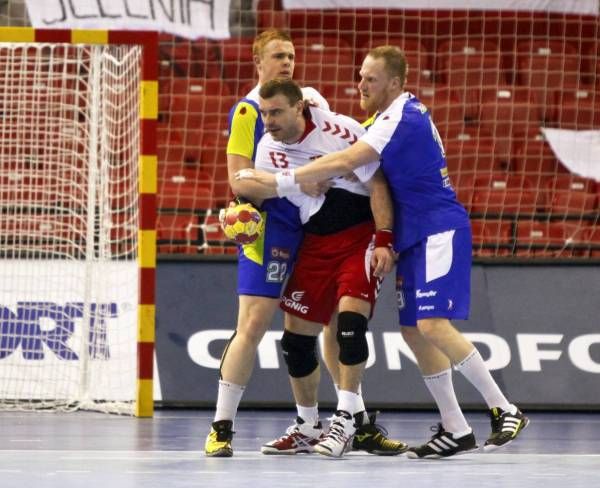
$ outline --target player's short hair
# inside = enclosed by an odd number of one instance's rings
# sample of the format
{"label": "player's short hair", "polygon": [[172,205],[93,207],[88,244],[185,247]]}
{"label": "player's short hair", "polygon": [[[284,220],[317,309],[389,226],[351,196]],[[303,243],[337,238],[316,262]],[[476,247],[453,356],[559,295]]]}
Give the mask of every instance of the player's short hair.
{"label": "player's short hair", "polygon": [[303,94],[299,85],[291,79],[273,79],[263,84],[259,90],[259,96],[264,99],[269,99],[279,94],[283,94],[289,102],[290,106],[294,105],[299,101],[303,100]]}
{"label": "player's short hair", "polygon": [[282,41],[293,42],[291,36],[286,32],[282,30],[278,29],[269,29],[264,31],[257,35],[253,43],[252,50],[252,54],[260,56],[261,58],[266,45],[270,42],[274,40],[278,40]]}
{"label": "player's short hair", "polygon": [[384,45],[373,48],[369,51],[367,55],[375,59],[383,59],[386,71],[392,77],[398,77],[403,87],[404,86],[408,67],[405,55],[402,50],[395,46],[388,45]]}

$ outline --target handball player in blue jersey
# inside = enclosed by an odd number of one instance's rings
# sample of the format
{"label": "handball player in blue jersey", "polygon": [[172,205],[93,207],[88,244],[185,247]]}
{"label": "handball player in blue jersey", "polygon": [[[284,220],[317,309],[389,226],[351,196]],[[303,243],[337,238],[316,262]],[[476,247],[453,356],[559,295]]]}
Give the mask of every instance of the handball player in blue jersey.
{"label": "handball player in blue jersey", "polygon": [[478,449],[475,437],[458,404],[452,381],[452,369],[459,371],[481,394],[490,410],[492,433],[483,446],[486,452],[507,445],[530,423],[517,407],[508,401],[492,377],[477,349],[451,324],[450,319],[468,319],[470,296],[470,276],[472,245],[470,223],[466,211],[458,201],[448,173],[442,141],[426,107],[413,95],[403,90],[408,66],[402,51],[391,45],[371,49],[361,66],[359,87],[362,108],[376,117],[368,132],[349,148],[324,156],[305,166],[279,176],[255,170],[240,171],[235,177],[259,182],[269,188],[318,181],[347,173],[378,158],[391,191],[394,204],[394,248],[400,254],[397,269],[397,283],[399,318],[403,337],[415,355],[426,384],[441,412],[441,422],[431,440],[420,446],[410,448],[407,454],[410,458],[442,458]]}

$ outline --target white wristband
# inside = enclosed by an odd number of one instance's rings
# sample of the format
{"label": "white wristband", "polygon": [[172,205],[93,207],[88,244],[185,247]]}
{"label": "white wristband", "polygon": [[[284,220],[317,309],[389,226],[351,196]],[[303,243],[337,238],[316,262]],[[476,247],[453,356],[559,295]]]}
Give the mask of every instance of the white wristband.
{"label": "white wristband", "polygon": [[276,182],[277,183],[276,190],[279,197],[284,197],[301,194],[302,192],[299,184],[295,183],[295,179],[294,170],[285,170],[275,174]]}

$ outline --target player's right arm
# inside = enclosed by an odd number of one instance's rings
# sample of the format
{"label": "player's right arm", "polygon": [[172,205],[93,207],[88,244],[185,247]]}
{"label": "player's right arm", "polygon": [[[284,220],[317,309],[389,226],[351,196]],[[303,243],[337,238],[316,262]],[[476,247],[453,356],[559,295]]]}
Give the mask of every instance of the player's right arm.
{"label": "player's right arm", "polygon": [[[250,180],[236,180],[235,175],[237,171],[254,167],[253,158],[256,152],[256,147],[263,131],[256,127],[259,115],[254,105],[242,100],[234,109],[230,125],[230,134],[227,147],[228,180],[234,194],[248,199],[257,205],[261,204],[264,199],[278,196],[276,190]],[[257,134],[259,129],[261,133]]]}

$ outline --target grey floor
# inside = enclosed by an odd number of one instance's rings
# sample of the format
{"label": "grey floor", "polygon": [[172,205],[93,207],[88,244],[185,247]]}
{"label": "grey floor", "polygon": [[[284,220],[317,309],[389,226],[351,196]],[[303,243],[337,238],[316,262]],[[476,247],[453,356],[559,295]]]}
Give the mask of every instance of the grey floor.
{"label": "grey floor", "polygon": [[[340,460],[313,455],[281,456],[264,456],[259,453],[260,444],[280,435],[291,422],[293,411],[241,411],[238,417],[234,442],[235,456],[228,459],[207,459],[202,450],[212,412],[201,410],[158,410],[154,419],[139,419],[82,412],[65,414],[0,412],[0,488],[57,487],[63,488],[190,487],[314,487],[323,488],[351,486],[356,487],[499,487],[590,488],[600,486],[600,413],[530,413],[532,423],[519,439],[504,449],[490,454],[479,452],[442,460],[410,460],[403,456],[386,458],[355,452]],[[429,426],[437,422],[434,412],[383,412],[379,418],[393,436],[418,445],[430,437]],[[482,413],[468,413],[469,418],[479,442],[483,442],[489,432],[488,418]]]}

